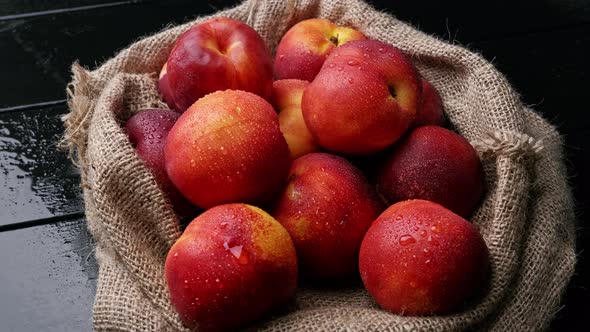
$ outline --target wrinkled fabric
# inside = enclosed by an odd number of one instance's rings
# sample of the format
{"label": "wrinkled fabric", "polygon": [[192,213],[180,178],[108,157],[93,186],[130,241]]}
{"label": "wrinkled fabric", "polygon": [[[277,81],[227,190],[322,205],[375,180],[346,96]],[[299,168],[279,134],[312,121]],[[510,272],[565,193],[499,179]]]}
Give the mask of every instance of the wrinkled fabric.
{"label": "wrinkled fabric", "polygon": [[267,331],[452,331],[460,330],[531,331],[546,329],[574,270],[575,248],[573,201],[563,160],[562,140],[556,129],[536,113],[525,107],[504,76],[478,54],[428,35],[358,0],[323,1],[319,0],[287,1],[270,0],[266,1],[247,1],[236,7],[171,28],[137,41],[92,72],[74,64],[72,81],[68,86],[70,113],[64,117],[65,125],[64,143],[69,147],[74,162],[81,168],[87,223],[96,243],[99,277],[93,313],[95,331],[186,331],[171,305],[164,276],[165,257],[170,247],[181,234],[177,218],[155,180],[135,153],[121,126],[129,117],[142,108],[166,107],[156,89],[157,75],[178,36],[192,26],[212,16],[226,16],[246,22],[257,30],[273,51],[287,29],[302,19],[318,17],[356,28],[369,37],[393,44],[407,53],[424,77],[436,87],[442,96],[446,115],[454,130],[468,139],[480,153],[484,167],[487,186],[485,198],[471,219],[483,236],[490,250],[491,274],[487,290],[461,311],[448,316],[402,317],[381,310],[360,285],[340,289],[300,288],[292,305],[257,322],[252,328]]}

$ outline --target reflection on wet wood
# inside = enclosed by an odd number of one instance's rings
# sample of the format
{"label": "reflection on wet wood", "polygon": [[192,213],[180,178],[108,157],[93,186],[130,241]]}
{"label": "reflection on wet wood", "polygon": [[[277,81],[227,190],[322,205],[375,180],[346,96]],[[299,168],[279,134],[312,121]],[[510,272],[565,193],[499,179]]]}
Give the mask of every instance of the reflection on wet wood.
{"label": "reflection on wet wood", "polygon": [[72,166],[64,152],[58,150],[57,146],[63,126],[59,116],[67,112],[67,107],[62,105],[24,112],[10,112],[0,113],[0,187],[4,188],[0,192],[0,226],[21,222],[73,213],[79,213],[83,211],[78,170]]}
{"label": "reflection on wet wood", "polygon": [[0,286],[0,319],[2,331],[90,331],[92,305],[96,288],[97,267],[94,255],[94,245],[86,229],[84,218],[76,220],[0,233]]}

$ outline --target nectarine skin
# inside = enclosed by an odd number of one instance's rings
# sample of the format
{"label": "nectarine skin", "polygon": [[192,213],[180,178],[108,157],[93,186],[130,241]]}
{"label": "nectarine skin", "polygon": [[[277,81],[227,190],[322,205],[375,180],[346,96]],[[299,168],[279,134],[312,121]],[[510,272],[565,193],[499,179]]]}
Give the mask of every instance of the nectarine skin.
{"label": "nectarine skin", "polygon": [[414,126],[436,125],[441,127],[444,123],[444,116],[441,96],[434,86],[426,80],[422,78],[421,82],[422,88],[422,97],[420,105],[417,110],[416,118],[414,122]]}
{"label": "nectarine skin", "polygon": [[424,199],[439,203],[454,212],[464,217],[469,217],[476,207],[484,192],[484,175],[482,166],[477,152],[465,138],[447,129],[436,126],[422,126],[414,129],[400,142],[393,149],[386,158],[380,172],[378,182],[378,191],[391,203],[409,199]]}
{"label": "nectarine skin", "polygon": [[135,148],[138,155],[143,161],[146,166],[152,173],[161,189],[167,196],[177,214],[188,217],[194,217],[199,210],[189,202],[183,196],[173,184],[166,173],[164,155],[166,141],[170,130],[181,114],[168,110],[158,109],[146,109],[136,114],[129,119],[126,124],[125,129],[129,137],[131,145]]}
{"label": "nectarine skin", "polygon": [[422,200],[409,200],[392,205],[376,219],[366,234],[361,246],[359,258],[359,268],[363,282],[367,290],[381,307],[396,314],[409,315],[429,315],[450,313],[458,309],[467,300],[483,288],[489,271],[489,256],[485,241],[472,224],[438,204]]}
{"label": "nectarine skin", "polygon": [[177,107],[174,101],[171,87],[170,86],[169,77],[167,73],[167,63],[165,63],[162,68],[159,75],[158,85],[158,89],[165,103],[173,110],[177,110]]}
{"label": "nectarine skin", "polygon": [[343,26],[339,26],[328,20],[315,18],[305,20],[296,24],[287,31],[282,38],[277,48],[274,66],[276,79],[278,80],[287,79],[297,79],[309,81],[313,80],[320,70],[324,62],[330,53],[339,46],[353,40],[363,40],[367,38],[360,32],[352,28]]}
{"label": "nectarine skin", "polygon": [[267,213],[258,208],[244,204],[226,204],[208,210],[192,221],[168,253],[165,266],[166,279],[172,302],[185,325],[192,328],[197,327],[201,330],[233,330],[258,318],[268,311],[287,302],[294,294],[297,284],[297,258],[293,244],[286,230]]}
{"label": "nectarine skin", "polygon": [[327,150],[348,155],[368,155],[383,150],[398,140],[414,120],[420,97],[420,85],[417,72],[413,65],[400,50],[388,44],[373,40],[361,40],[348,42],[331,53],[317,76],[304,91],[302,103],[303,116],[308,128],[318,143]]}
{"label": "nectarine skin", "polygon": [[256,31],[244,23],[230,18],[219,17],[208,20],[194,26],[180,36],[170,54],[167,63],[168,78],[176,106],[182,113],[197,100],[209,93],[219,90],[231,89],[249,91],[266,99],[270,98],[272,86],[272,57],[262,38]]}
{"label": "nectarine skin", "polygon": [[295,159],[303,155],[320,150],[320,146],[315,142],[304,121],[301,109],[301,100],[304,90],[310,83],[306,81],[293,79],[286,79],[273,82],[273,90],[271,100],[272,105],[278,113],[280,128],[289,146],[292,158]]}
{"label": "nectarine skin", "polygon": [[220,204],[236,202],[251,203],[261,203],[270,198],[285,182],[289,171],[291,160],[288,146],[280,130],[277,116],[271,105],[259,96],[243,91],[226,90],[212,93],[200,99],[181,116],[170,132],[167,142],[165,153],[167,173],[174,184],[192,203],[206,209]]}
{"label": "nectarine skin", "polygon": [[272,215],[286,228],[294,242],[302,272],[313,279],[322,280],[347,277],[357,272],[359,247],[365,233],[370,225],[384,208],[376,193],[359,170],[343,158],[325,153],[311,153],[296,159],[292,166],[288,184],[276,203]]}

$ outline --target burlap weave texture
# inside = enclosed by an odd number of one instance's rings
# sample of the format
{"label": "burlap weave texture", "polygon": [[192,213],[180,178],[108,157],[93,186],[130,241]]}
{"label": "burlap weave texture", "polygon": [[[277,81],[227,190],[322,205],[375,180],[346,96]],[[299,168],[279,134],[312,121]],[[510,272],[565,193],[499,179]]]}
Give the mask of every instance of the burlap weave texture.
{"label": "burlap weave texture", "polygon": [[[530,331],[546,329],[575,266],[575,247],[573,202],[563,161],[561,138],[555,128],[522,104],[518,95],[499,72],[479,55],[429,36],[389,15],[378,11],[359,0],[315,0],[289,1],[269,0],[265,1],[247,1],[237,7],[214,14],[245,21],[255,28],[273,51],[285,30],[302,19],[319,17],[357,28],[369,37],[396,45],[409,55],[421,73],[439,90],[444,102],[445,113],[456,131],[467,138],[480,152],[486,174],[487,190],[485,199],[471,220],[480,230],[490,250],[492,272],[489,289],[483,297],[462,311],[452,315],[427,317],[401,317],[380,310],[361,287],[342,289],[300,289],[288,311],[257,323],[256,329],[271,331],[447,331],[463,330]],[[168,297],[163,271],[164,261],[168,250],[181,233],[176,217],[154,179],[136,155],[120,125],[135,112],[146,107],[165,107],[156,89],[156,74],[166,60],[176,38],[189,27],[209,17],[201,17],[189,23],[174,27],[138,41],[92,72],[73,65],[74,78],[69,86],[70,112],[65,119],[65,139],[81,169],[88,226],[96,241],[99,275],[93,320],[96,331],[184,331]]]}

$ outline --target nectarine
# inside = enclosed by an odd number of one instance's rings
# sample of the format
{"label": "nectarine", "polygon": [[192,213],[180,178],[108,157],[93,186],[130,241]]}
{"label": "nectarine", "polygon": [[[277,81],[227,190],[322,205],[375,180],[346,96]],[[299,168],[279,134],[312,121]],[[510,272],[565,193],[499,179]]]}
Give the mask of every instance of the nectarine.
{"label": "nectarine", "polygon": [[135,148],[138,155],[143,161],[155,178],[162,191],[166,194],[176,213],[181,216],[192,217],[198,212],[197,208],[188,202],[173,184],[166,173],[164,155],[165,144],[170,130],[180,116],[178,113],[169,110],[157,109],[146,109],[136,114],[129,119],[126,124],[125,129],[129,137],[131,145]]}
{"label": "nectarine", "polygon": [[158,89],[164,101],[170,109],[177,110],[177,107],[175,103],[170,85],[169,78],[167,71],[167,63],[165,63],[162,68],[159,75],[158,84]]}
{"label": "nectarine", "polygon": [[296,159],[292,166],[287,187],[279,197],[272,214],[288,231],[295,245],[301,269],[307,275],[314,279],[342,278],[352,275],[357,269],[359,247],[366,231],[382,210],[383,206],[376,193],[359,170],[343,158],[325,153],[311,153]]}
{"label": "nectarine", "polygon": [[465,138],[447,129],[436,126],[425,126],[416,128],[411,132],[389,152],[379,173],[378,190],[390,203],[410,199],[423,199],[436,202],[464,217],[468,217],[473,211],[481,198],[484,191],[484,175],[482,166],[477,152]]}
{"label": "nectarine", "polygon": [[414,120],[420,97],[420,85],[417,72],[410,60],[396,47],[374,40],[350,41],[339,47],[328,57],[318,75],[304,91],[302,103],[303,116],[308,128],[320,146],[334,152],[351,155],[368,155],[383,150],[395,142],[406,130]]}
{"label": "nectarine", "polygon": [[200,99],[183,114],[171,130],[167,141],[165,153],[167,173],[174,184],[192,203],[203,208],[209,208],[219,204],[235,202],[252,203],[260,203],[266,200],[284,184],[290,168],[291,160],[288,146],[280,130],[277,116],[271,105],[259,96],[243,91],[226,90],[212,93]]}
{"label": "nectarine", "polygon": [[319,145],[315,142],[304,121],[301,109],[301,100],[304,89],[308,86],[309,82],[301,80],[290,79],[275,81],[273,84],[273,89],[271,101],[278,113],[280,128],[289,146],[292,158],[295,159],[305,154],[317,151],[320,149]]}
{"label": "nectarine", "polygon": [[431,83],[424,79],[421,80],[422,90],[422,96],[420,104],[417,110],[416,118],[413,124],[415,126],[435,125],[442,126],[444,122],[444,117],[442,104],[442,100],[439,93]]}
{"label": "nectarine", "polygon": [[168,253],[165,265],[165,275],[172,302],[185,325],[192,328],[197,327],[201,330],[233,330],[261,316],[268,311],[287,302],[294,294],[297,283],[297,258],[293,244],[286,230],[275,220],[261,209],[244,204],[226,204],[208,210],[192,221]]}
{"label": "nectarine", "polygon": [[465,301],[482,289],[485,283],[489,268],[488,250],[485,242],[474,226],[466,220],[437,204],[422,200],[409,200],[392,205],[376,219],[366,234],[361,246],[359,258],[359,268],[363,282],[368,291],[381,307],[396,314],[411,315],[422,315],[445,314],[458,309]]}
{"label": "nectarine", "polygon": [[330,53],[339,46],[353,40],[363,40],[367,38],[360,32],[352,28],[337,25],[329,20],[314,18],[301,21],[296,24],[285,33],[278,45],[274,64],[275,74],[277,79],[298,79],[312,81],[320,70],[324,62]]}
{"label": "nectarine", "polygon": [[206,94],[219,90],[231,89],[248,91],[261,96],[266,99],[270,98],[272,86],[272,60],[271,55],[263,40],[256,31],[244,23],[230,18],[218,17],[203,22],[194,26],[180,36],[170,54],[167,63],[168,78],[174,101],[179,111],[183,112],[197,100]]}

